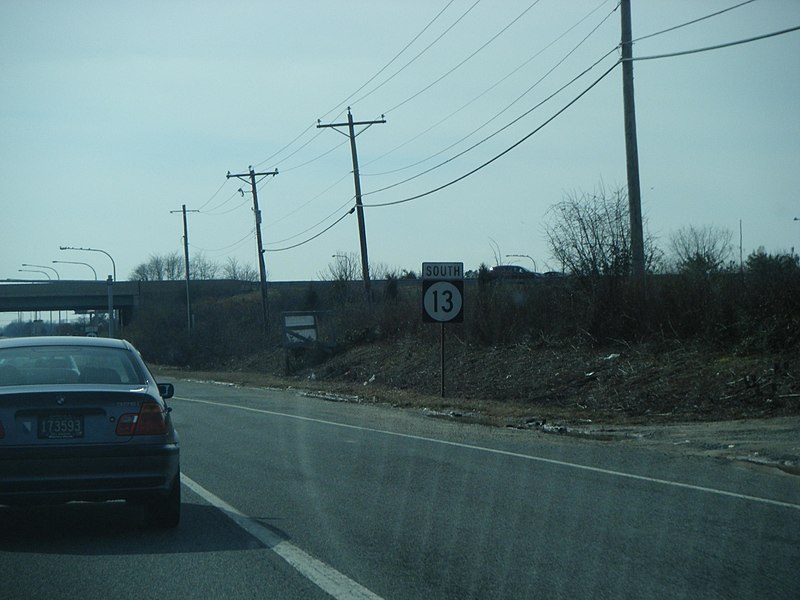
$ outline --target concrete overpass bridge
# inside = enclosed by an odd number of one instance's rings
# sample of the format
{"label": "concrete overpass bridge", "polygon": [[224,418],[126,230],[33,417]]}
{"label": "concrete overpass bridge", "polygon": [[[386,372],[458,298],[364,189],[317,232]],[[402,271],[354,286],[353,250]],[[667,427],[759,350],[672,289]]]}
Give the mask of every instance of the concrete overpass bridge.
{"label": "concrete overpass bridge", "polygon": [[139,282],[130,282],[82,281],[54,280],[56,281],[18,282],[0,282],[0,312],[39,311],[87,311],[108,312],[109,307],[123,315],[123,320],[130,315],[133,309],[138,303],[140,292]]}
{"label": "concrete overpass bridge", "polygon": [[[185,281],[116,281],[109,287],[108,281],[74,280],[0,280],[0,313],[24,313],[50,311],[66,311],[108,313],[111,299],[112,307],[118,318],[114,320],[117,325],[126,326],[155,307],[159,309],[167,309],[170,315],[185,322],[187,297]],[[191,303],[257,293],[261,290],[258,282],[231,280],[191,280]],[[268,286],[271,302],[286,310],[300,302],[309,291],[319,290],[321,293],[333,283],[328,281],[287,281],[283,282],[269,282]],[[364,288],[361,281],[351,281],[350,285],[355,296]],[[399,280],[400,287],[419,287],[419,282],[414,280]],[[373,292],[380,293],[386,282],[373,280]]]}
{"label": "concrete overpass bridge", "polygon": [[[118,314],[120,324],[127,325],[134,317],[136,312],[154,304],[173,307],[176,314],[185,313],[186,293],[186,281],[116,281],[109,287],[108,281],[68,280],[31,281],[9,280],[0,280],[0,313],[22,312],[67,311],[108,313],[111,300],[113,311]],[[191,280],[192,298],[227,297],[258,290],[258,283],[229,280]]]}

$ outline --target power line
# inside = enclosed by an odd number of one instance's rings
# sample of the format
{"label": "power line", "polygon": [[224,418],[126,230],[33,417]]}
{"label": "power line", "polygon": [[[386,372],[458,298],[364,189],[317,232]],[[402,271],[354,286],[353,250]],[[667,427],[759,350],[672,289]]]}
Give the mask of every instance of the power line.
{"label": "power line", "polygon": [[593,69],[606,58],[617,50],[617,46],[560,88],[532,107],[508,123],[464,150],[430,168],[410,177],[381,188],[365,193],[364,196],[371,195],[385,191],[406,183],[429,173],[448,164],[458,158],[466,154],[496,136],[521,120],[546,103],[589,72]]}
{"label": "power line", "polygon": [[[413,137],[365,164],[369,165],[379,161],[433,130],[487,94],[519,71],[563,38],[586,20],[604,5],[607,4],[608,0],[603,1],[573,25],[545,46],[500,79],[457,109]],[[551,69],[516,100],[491,119],[456,142],[436,153],[409,165],[380,173],[362,173],[363,176],[380,176],[395,173],[421,164],[445,152],[466,139],[481,129],[504,112],[542,81],[554,69]],[[580,46],[588,37],[588,36],[577,45]],[[599,26],[599,25],[591,31],[590,36]],[[566,57],[556,65],[560,65]],[[608,15],[601,23],[608,19]],[[574,50],[567,55],[568,57]]]}
{"label": "power line", "polygon": [[[265,159],[255,165],[259,167],[266,163],[271,161],[282,152],[288,148],[314,127],[315,123],[312,123],[307,127],[299,134],[292,140],[281,148]],[[316,138],[315,135],[312,140]],[[301,150],[305,145],[300,148]]]}
{"label": "power line", "polygon": [[[331,113],[335,111],[339,106],[344,106],[354,96],[367,86],[390,66],[420,37],[428,30],[449,7],[456,0],[450,0],[446,4],[425,26],[422,30],[418,33],[391,59],[363,84],[350,94],[347,98],[325,113],[322,118],[326,118]],[[313,122],[292,140],[277,151],[256,165],[259,166],[271,161],[285,150],[289,148],[310,130],[315,127],[317,123]],[[289,155],[281,159],[282,162],[293,156],[318,137],[322,132],[318,131],[311,139]],[[284,173],[288,171],[303,166],[321,158],[328,152],[298,166],[283,169]],[[343,109],[334,119],[338,118],[344,111]],[[478,0],[474,3],[476,4],[481,0]]]}
{"label": "power line", "polygon": [[[283,173],[289,172],[306,166],[330,154],[348,142],[344,141],[338,143],[329,149],[311,159],[293,166],[283,168]],[[306,146],[312,141],[316,139],[321,133],[320,131],[310,140],[300,148],[284,159],[281,163],[295,154],[300,150]]]}
{"label": "power line", "polygon": [[695,49],[657,55],[634,57],[628,60],[633,61],[654,60],[658,59],[669,58],[716,50],[749,43],[765,39],[782,35],[800,30],[800,25],[786,29],[745,39],[727,43]]}
{"label": "power line", "polygon": [[[390,171],[373,175],[385,175],[408,169],[428,161],[460,144],[487,126],[506,112],[534,89],[581,47],[614,13],[616,8],[607,15],[571,50],[543,75],[514,100],[479,126],[441,150],[409,165]],[[386,190],[428,173],[432,170],[441,167],[490,139],[505,129],[541,106],[593,68],[609,55],[616,51],[615,47],[585,71],[539,103],[508,124],[464,151],[433,167],[405,180],[371,192],[371,194]],[[555,40],[546,47],[508,75],[501,82],[557,41]],[[431,129],[446,120],[449,116],[430,128]],[[469,105],[472,101],[458,109],[459,111]],[[597,10],[598,6],[592,13]]]}
{"label": "power line", "polygon": [[632,43],[634,43],[683,28],[723,14],[756,1],[757,0],[747,0],[738,4],[710,14],[684,23],[650,34],[632,40]]}
{"label": "power line", "polygon": [[[347,98],[351,98],[377,78],[402,55],[437,21],[452,4],[455,0],[450,0],[398,53],[388,62]],[[359,102],[384,85],[426,52],[470,12],[481,0],[477,0],[460,15],[461,16],[430,44],[415,56],[414,58],[375,88],[360,98]],[[259,166],[273,159],[284,152],[304,136],[313,127],[313,123],[307,127],[287,144],[271,155],[256,165]],[[341,146],[343,142],[318,155],[313,158],[294,166],[282,169],[283,173],[306,166],[328,155]],[[301,151],[314,141],[322,132],[318,132],[293,152],[281,159],[281,164]],[[205,212],[207,214],[213,213],[229,202],[235,196],[235,192],[224,202]],[[222,186],[209,200],[200,207],[202,211],[218,194]],[[240,204],[232,209],[221,213],[217,213],[213,216],[228,214],[244,205]]]}
{"label": "power line", "polygon": [[[473,174],[498,159],[506,153],[513,149],[521,143],[525,141],[529,137],[551,122],[555,118],[568,108],[584,94],[601,80],[605,77],[616,67],[617,63],[607,71],[596,81],[576,98],[571,102],[559,111],[552,117],[546,121],[539,127],[535,130],[501,153],[496,156],[478,167],[456,179],[442,186],[440,186],[435,189],[413,197],[393,202],[376,204],[365,204],[364,206],[368,207],[372,207],[385,206],[407,202],[416,199],[429,195],[435,192],[450,186],[459,181]],[[800,28],[800,26],[796,26],[791,28],[771,33],[753,37],[746,39],[728,43],[696,49],[653,56],[649,56],[639,57],[634,58],[631,60],[649,60],[679,56],[696,53],[719,49],[728,47],[747,43],[764,39],[771,37],[777,36],[796,31]],[[756,0],[748,0],[747,2],[743,2],[736,5],[715,13],[713,13],[692,21],[666,29],[665,30],[644,36],[633,41],[638,41],[659,35],[702,21],[724,13],[739,7],[744,6],[751,3]],[[307,243],[317,238],[322,235],[328,231],[345,218],[348,214],[352,214],[354,207],[349,211],[342,215],[333,223],[321,231],[306,240],[290,246],[283,248],[272,249],[266,251],[273,252],[278,252],[287,250],[292,249]],[[397,56],[398,57],[420,36],[422,32],[421,32],[399,53],[383,68],[379,71],[354,93],[355,94],[361,89],[362,89],[372,81],[382,72],[397,60]],[[336,149],[333,148],[324,154],[315,159],[290,168],[294,169],[299,168],[322,157]],[[313,198],[308,202],[291,213],[289,214],[293,214],[302,208],[306,206],[312,201],[323,194],[330,188],[328,188]],[[303,133],[290,143],[279,151],[278,154],[293,143],[298,139],[310,129],[310,128],[305,129]],[[301,149],[307,146],[310,142],[314,140],[318,136],[314,136],[310,141],[305,144],[299,149],[293,153],[288,157],[284,158],[284,160],[295,154]],[[409,101],[419,94],[414,95],[402,103],[395,106],[392,110],[399,107],[406,102]],[[209,201],[216,197],[222,188],[222,185],[220,188]],[[342,178],[330,187],[334,186],[338,183],[345,178]],[[384,190],[378,190],[369,193],[376,193]],[[445,8],[446,9],[450,4],[449,2]],[[437,17],[444,11],[444,8]],[[376,88],[372,91],[375,91],[379,88]],[[426,89],[425,87],[420,93]],[[410,65],[409,62],[406,67]],[[460,156],[464,153],[457,155]],[[429,170],[424,173],[430,172]],[[302,234],[296,234],[301,236]],[[400,72],[398,71],[395,75]],[[467,58],[465,61],[469,59]]]}
{"label": "power line", "polygon": [[611,73],[622,62],[618,60],[614,64],[589,86],[585,89],[577,96],[543,123],[511,146],[475,168],[457,178],[426,192],[407,198],[395,201],[382,203],[364,204],[364,208],[371,208],[391,206],[410,202],[435,193],[455,184],[478,172],[507,154],[519,146],[541,130],[567,110]]}
{"label": "power line", "polygon": [[206,252],[212,253],[223,252],[227,250],[230,250],[241,245],[245,242],[250,241],[255,235],[255,228],[252,228],[248,234],[239,240],[229,245],[220,248],[212,249],[204,248],[200,247],[195,244],[191,244],[192,248],[196,248],[201,251]]}
{"label": "power line", "polygon": [[269,242],[265,245],[275,245],[283,243],[301,236],[316,228],[320,225],[324,223],[337,214],[346,206],[350,204],[354,201],[355,197],[353,196],[327,216],[322,219],[315,224],[298,233],[283,239],[272,242]]}
{"label": "power line", "polygon": [[[344,106],[357,94],[366,87],[401,56],[408,48],[412,46],[414,42],[422,36],[433,24],[450,6],[456,0],[450,0],[425,26],[422,30],[411,39],[395,56],[371,77],[363,84],[335,107],[326,113],[323,118],[335,110],[340,106]],[[480,0],[479,0],[463,14],[466,15]],[[414,58],[415,61],[424,51]],[[385,80],[384,84],[390,80],[392,78]],[[340,114],[333,118],[338,118],[343,113]]]}
{"label": "power line", "polygon": [[[406,104],[404,103],[408,102],[421,93],[428,89],[433,85],[439,81],[440,81],[450,73],[463,64],[467,61],[478,52],[485,47],[510,27],[515,22],[518,20],[528,11],[540,1],[536,0],[536,2],[534,2],[525,9],[525,11],[519,15],[515,19],[499,32],[488,41],[480,48],[474,52],[455,67],[446,73],[430,85],[425,88],[413,96],[409,98],[402,103],[400,104]],[[293,245],[283,248],[273,249],[267,251],[273,252],[275,252],[292,249],[307,243],[313,240],[322,235],[344,219],[347,215],[348,214],[352,214],[353,211],[355,207],[354,207],[349,211],[343,215],[342,215],[333,223],[324,229],[308,239]],[[278,154],[283,151],[293,143],[294,143],[307,132],[309,128],[311,127],[307,128],[298,136],[291,142],[285,146],[275,154],[273,156],[277,155]],[[316,139],[317,136],[313,136],[311,140],[310,140],[304,144],[294,152],[288,156],[283,159],[284,161],[292,156],[293,156],[298,152],[304,148],[315,139]],[[312,161],[322,157],[326,155],[336,149],[337,148],[332,148],[332,149],[323,154],[316,158],[301,164],[294,167],[291,167],[292,169],[299,168],[302,166],[304,166],[310,162],[314,162]],[[387,67],[391,64],[396,60],[397,56],[399,56],[404,52],[402,50],[398,55],[380,71],[368,81],[366,85],[371,81],[375,79],[375,78],[380,72],[384,71],[386,67]],[[472,172],[474,172],[487,165],[494,160],[495,160],[501,156],[502,154],[496,157],[491,161],[488,162],[484,165],[483,165],[474,171]],[[235,197],[235,192],[226,202],[219,206],[214,208],[216,209],[222,206],[226,203],[229,202],[232,197]],[[241,205],[238,205],[237,207],[222,214],[227,214],[227,212],[231,212],[237,208],[241,207]],[[316,198],[317,197],[315,197],[304,205],[302,206],[305,206]],[[212,198],[212,199],[218,195],[219,189]],[[477,2],[471,6],[469,10],[471,10],[477,3]],[[456,23],[455,23],[447,30],[449,31]],[[425,50],[429,49],[432,45],[429,45]],[[301,234],[303,233],[292,236],[297,238],[297,235],[303,235]],[[593,10],[598,10],[596,9],[603,5],[601,4],[595,9]],[[393,108],[397,108],[402,105],[398,104],[400,105],[398,105]],[[412,63],[407,63],[406,67],[410,65]],[[460,17],[463,18],[466,14],[466,13]],[[410,42],[406,47],[410,46],[411,44]],[[448,4],[445,8],[450,5],[449,2]],[[298,211],[292,211],[294,212],[290,214],[292,214]],[[416,40],[419,36],[419,35],[415,38]],[[441,36],[438,38],[436,39],[441,39]],[[363,89],[363,85],[362,87],[358,89]],[[374,92],[376,90],[379,88],[375,88]],[[545,126],[548,122],[549,124],[549,121],[545,123]],[[323,192],[317,196],[322,195]],[[418,55],[417,56],[421,56],[421,53]],[[359,92],[358,91],[357,89],[355,93]],[[441,14],[442,11],[441,10],[439,14]],[[251,235],[246,236],[249,238],[250,236]],[[412,40],[412,44],[413,42],[415,40]],[[398,72],[394,74],[400,73]],[[561,113],[557,113],[557,115]],[[286,169],[284,169],[285,173]],[[350,200],[348,200],[349,204]],[[530,91],[530,90],[531,89],[527,90]],[[513,121],[516,122],[516,121],[517,120]],[[341,180],[342,179],[338,180],[341,181]],[[572,29],[571,27],[570,30]],[[522,63],[525,64],[527,63]],[[485,141],[487,140],[482,140]],[[337,184],[332,184],[335,185]],[[296,209],[299,210],[301,209]]]}
{"label": "power line", "polygon": [[227,178],[214,193],[204,204],[200,206],[198,210],[201,210],[211,202],[219,193],[227,183]]}
{"label": "power line", "polygon": [[201,214],[212,216],[220,216],[228,214],[238,209],[245,204],[249,202],[249,199],[237,205],[233,208],[222,212],[215,212],[227,204],[239,193],[244,198],[244,191],[240,188],[232,193],[230,197],[220,204],[207,210],[200,210]]}
{"label": "power line", "polygon": [[[540,1],[538,0],[530,5],[519,15],[488,41],[462,61],[424,88],[385,112],[390,112],[402,106],[413,99],[446,77],[483,49],[497,37],[504,32],[527,12]],[[746,0],[746,1],[727,8],[681,24],[636,39],[634,42],[646,39],[682,28],[720,15],[749,4],[755,2],[755,0]],[[354,95],[393,63],[406,49],[412,45],[415,40],[419,38],[444,11],[453,2],[450,2],[423,29],[420,33],[416,36],[390,61],[363,85],[354,92],[350,97]],[[516,69],[507,76],[478,96],[470,102],[464,105],[456,111],[438,122],[412,139],[367,164],[374,162],[393,152],[398,149],[434,128],[482,96],[516,71]],[[454,144],[427,158],[407,166],[384,173],[379,174],[382,175],[407,169],[422,163],[434,157],[451,148],[476,132],[494,119],[491,119],[482,126],[478,128]],[[368,94],[358,99],[357,102],[364,99],[370,94],[386,83],[413,62],[433,45],[432,43],[405,65],[401,70],[396,72],[379,86],[374,89]],[[284,170],[285,171],[296,169],[307,165],[321,158],[334,151],[335,147],[320,155],[308,161]],[[439,37],[433,43],[437,42],[444,34],[448,32],[476,6],[477,2],[472,5]],[[638,57],[633,60],[645,60],[657,58],[665,58],[671,56],[677,56],[684,53],[674,53],[674,54],[654,56],[655,57]],[[685,52],[686,54],[726,47],[727,45],[721,45],[712,47]],[[759,37],[730,44],[729,45],[734,45],[763,38]],[[770,34],[762,37],[769,37],[794,30],[794,29],[774,34]],[[295,153],[307,145],[318,136],[315,136],[295,152]],[[518,69],[538,55],[539,53],[518,67]],[[601,7],[602,3],[588,14],[591,14]],[[367,176],[378,175],[376,174],[364,174]],[[572,26],[567,32],[576,27]],[[556,41],[545,47],[546,49]],[[515,103],[513,101],[509,107]],[[497,115],[502,114],[505,110]],[[529,92],[531,88],[525,92]],[[304,132],[308,131],[309,127]],[[586,17],[579,22],[583,21]]]}
{"label": "power line", "polygon": [[408,62],[398,70],[377,86],[359,98],[353,101],[350,105],[355,105],[371,95],[386,84],[393,79],[423,55],[433,46],[437,43],[455,27],[459,23],[479,4],[480,0],[476,0],[467,10],[427,46],[424,48]]}
{"label": "power line", "polygon": [[429,84],[385,112],[390,113],[406,104],[434,86],[439,83],[466,63],[487,47],[504,33],[536,5],[541,1],[536,0],[525,9],[516,17],[482,45],[453,67]]}
{"label": "power line", "polygon": [[[198,209],[198,212],[208,216],[222,216],[234,212],[249,202],[249,199],[237,205],[233,208],[222,212],[215,212],[227,204],[235,197],[237,193],[243,197],[246,195],[241,187],[234,192],[223,202],[205,211]],[[264,177],[257,182],[260,184],[258,188],[260,190],[273,179]]]}
{"label": "power line", "polygon": [[271,221],[270,225],[274,226],[303,209],[332,189],[349,177],[352,174],[348,172],[335,182],[304,203],[298,206],[293,210],[279,218]]}
{"label": "power line", "polygon": [[250,199],[247,199],[232,208],[225,211],[219,212],[212,212],[208,211],[208,212],[204,211],[200,213],[208,216],[224,216],[235,212],[240,209],[244,206],[250,203]]}
{"label": "power line", "polygon": [[[418,59],[455,27],[460,22],[479,4],[480,0],[476,0],[443,32],[436,39],[417,54],[411,60],[376,87],[354,102],[358,102],[364,99],[379,89]],[[347,98],[351,98],[375,79],[400,57],[420,36],[432,26],[452,3],[451,0],[426,25],[411,41],[374,75]],[[515,23],[541,0],[536,0],[520,14],[481,47],[448,72],[419,92],[400,104],[405,104],[443,79],[487,46]],[[297,165],[281,169],[284,173],[306,166],[330,154],[345,142],[334,147],[315,157]],[[257,165],[262,165],[288,148],[308,132],[311,127],[309,126],[290,142],[268,158]],[[280,161],[282,163],[306,147],[318,137],[318,133]],[[226,212],[232,212],[242,205],[235,208]]]}
{"label": "power line", "polygon": [[[242,202],[243,203],[238,204],[232,208],[222,212],[214,212],[220,209],[228,203],[235,197],[238,192],[244,198],[245,194],[242,188],[239,188],[222,203],[212,208],[205,211],[200,210],[196,211],[207,216],[223,216],[236,211],[245,205],[249,203],[249,199]],[[274,179],[263,178],[259,181],[258,190],[262,189]]]}
{"label": "power line", "polygon": [[306,244],[314,240],[327,232],[349,215],[354,213],[357,207],[353,206],[349,211],[341,216],[333,223],[315,235],[301,242],[287,247],[275,249],[268,249],[264,252],[278,252],[290,250]]}

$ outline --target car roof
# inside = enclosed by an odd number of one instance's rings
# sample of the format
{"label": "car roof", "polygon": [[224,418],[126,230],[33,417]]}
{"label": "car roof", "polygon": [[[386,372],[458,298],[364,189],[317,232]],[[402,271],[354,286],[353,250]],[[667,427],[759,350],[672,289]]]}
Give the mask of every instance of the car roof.
{"label": "car roof", "polygon": [[7,338],[0,339],[0,349],[5,348],[34,347],[56,346],[107,347],[133,350],[132,345],[128,341],[112,338],[87,337],[73,336],[37,336],[35,337],[29,337]]}

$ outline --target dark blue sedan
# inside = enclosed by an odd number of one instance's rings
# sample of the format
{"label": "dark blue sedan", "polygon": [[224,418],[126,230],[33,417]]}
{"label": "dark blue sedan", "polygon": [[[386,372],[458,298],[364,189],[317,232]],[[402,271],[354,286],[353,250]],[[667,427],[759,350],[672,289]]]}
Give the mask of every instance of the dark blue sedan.
{"label": "dark blue sedan", "polygon": [[179,442],[166,401],[175,393],[172,384],[158,384],[131,343],[117,339],[66,337],[33,337],[0,339],[0,504],[15,505],[77,501],[104,501],[121,499],[145,505],[154,522],[160,527],[175,527],[179,524],[181,507],[179,452]]}

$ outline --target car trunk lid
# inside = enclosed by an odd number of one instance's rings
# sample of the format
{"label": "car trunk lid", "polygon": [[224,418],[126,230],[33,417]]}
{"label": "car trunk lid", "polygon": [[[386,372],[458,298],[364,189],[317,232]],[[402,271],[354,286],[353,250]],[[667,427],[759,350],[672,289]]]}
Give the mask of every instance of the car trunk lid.
{"label": "car trunk lid", "polygon": [[124,443],[132,438],[136,427],[120,426],[121,422],[139,421],[138,417],[130,417],[141,413],[143,405],[162,408],[148,394],[132,389],[124,391],[108,391],[104,390],[13,392],[0,395],[0,420],[4,425],[3,445],[43,445]]}

